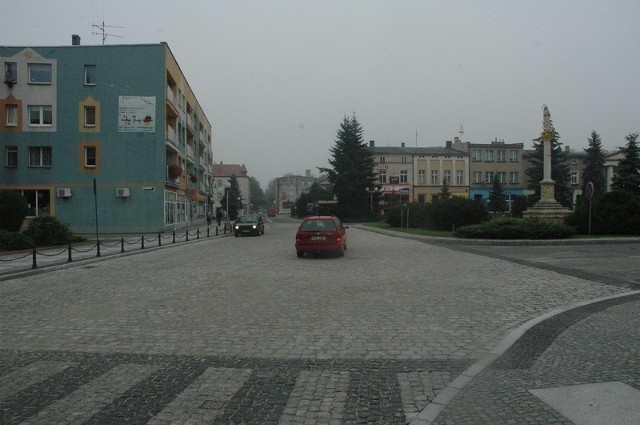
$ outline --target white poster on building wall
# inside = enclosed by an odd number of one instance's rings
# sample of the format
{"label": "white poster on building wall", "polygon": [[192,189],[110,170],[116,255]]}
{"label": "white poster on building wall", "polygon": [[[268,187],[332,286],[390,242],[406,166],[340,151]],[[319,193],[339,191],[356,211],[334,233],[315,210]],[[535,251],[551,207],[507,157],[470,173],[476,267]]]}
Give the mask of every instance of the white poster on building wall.
{"label": "white poster on building wall", "polygon": [[119,96],[118,132],[146,132],[155,133],[155,122],[156,112],[155,108],[156,100],[155,96],[150,97],[136,96]]}

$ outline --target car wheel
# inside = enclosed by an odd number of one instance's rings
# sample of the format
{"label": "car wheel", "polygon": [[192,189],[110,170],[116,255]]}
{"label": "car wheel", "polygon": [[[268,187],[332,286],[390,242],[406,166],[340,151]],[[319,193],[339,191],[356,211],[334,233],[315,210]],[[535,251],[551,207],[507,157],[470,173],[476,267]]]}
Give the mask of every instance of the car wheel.
{"label": "car wheel", "polygon": [[300,251],[297,251],[297,258],[302,258],[304,256],[304,252]]}

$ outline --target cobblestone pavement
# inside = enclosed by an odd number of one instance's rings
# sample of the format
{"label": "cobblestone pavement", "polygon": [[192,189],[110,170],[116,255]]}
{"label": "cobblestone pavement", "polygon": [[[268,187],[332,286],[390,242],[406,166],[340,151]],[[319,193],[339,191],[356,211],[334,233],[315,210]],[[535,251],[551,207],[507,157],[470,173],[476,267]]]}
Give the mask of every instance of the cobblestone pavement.
{"label": "cobblestone pavement", "polygon": [[[535,419],[567,421],[539,400],[523,396],[521,391],[575,379],[567,370],[580,368],[592,347],[584,347],[585,335],[602,329],[595,327],[608,319],[614,326],[620,314],[637,318],[640,301],[622,302],[627,297],[567,310],[590,300],[631,293],[635,286],[589,279],[507,259],[354,229],[349,230],[349,249],[343,258],[296,258],[293,246],[295,227],[290,223],[270,223],[261,237],[213,238],[100,261],[89,261],[0,282],[0,423],[320,423],[500,423],[514,410],[529,422],[529,414],[511,406],[510,396],[531,407]],[[542,336],[526,334],[486,368],[478,368],[503,340],[529,321],[565,309],[568,315]],[[611,371],[597,370],[601,379],[608,379],[624,366],[633,366],[633,330],[618,324],[618,343],[619,362]],[[464,385],[456,385],[475,367],[478,373]],[[439,404],[454,388],[459,391],[446,404]],[[624,381],[639,389],[637,377]],[[562,333],[570,327],[583,333]],[[594,378],[585,371],[583,380]]]}

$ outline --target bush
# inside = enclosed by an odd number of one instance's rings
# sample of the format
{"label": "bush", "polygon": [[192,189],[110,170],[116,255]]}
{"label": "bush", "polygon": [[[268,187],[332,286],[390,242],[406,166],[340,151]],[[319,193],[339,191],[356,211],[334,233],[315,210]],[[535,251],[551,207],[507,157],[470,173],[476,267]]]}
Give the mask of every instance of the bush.
{"label": "bush", "polygon": [[436,200],[426,205],[428,220],[427,227],[434,230],[450,230],[467,225],[478,224],[488,219],[488,212],[484,204],[480,201],[458,197],[452,197],[452,198]]}
{"label": "bush", "polygon": [[15,190],[0,190],[0,229],[6,230],[12,232],[18,232],[28,212],[28,203],[21,193]]}
{"label": "bush", "polygon": [[15,250],[30,249],[35,247],[33,240],[28,236],[23,233],[13,232],[2,230],[0,230],[0,250]]}
{"label": "bush", "polygon": [[455,235],[459,237],[468,238],[491,239],[560,239],[569,237],[575,233],[575,229],[571,226],[560,224],[546,222],[541,220],[537,220],[513,218],[498,218],[482,224],[461,227],[456,230]]}
{"label": "bush", "polygon": [[390,209],[385,217],[386,217],[386,223],[393,227],[407,227],[407,212],[409,217],[409,228],[422,228],[427,227],[428,219],[425,204],[411,203],[406,206],[400,205],[396,205]]}
{"label": "bush", "polygon": [[[630,192],[619,190],[614,190],[603,195],[601,199],[592,203],[591,210],[591,230],[592,234],[610,235],[640,235],[640,197],[636,196]],[[576,227],[579,234],[588,234],[589,224],[589,206],[587,201],[581,203],[576,209],[568,218],[567,222]]]}
{"label": "bush", "polygon": [[32,239],[36,245],[41,246],[65,244],[81,240],[82,239],[73,235],[67,224],[62,223],[56,218],[51,216],[43,215],[35,218],[30,222],[24,234]]}

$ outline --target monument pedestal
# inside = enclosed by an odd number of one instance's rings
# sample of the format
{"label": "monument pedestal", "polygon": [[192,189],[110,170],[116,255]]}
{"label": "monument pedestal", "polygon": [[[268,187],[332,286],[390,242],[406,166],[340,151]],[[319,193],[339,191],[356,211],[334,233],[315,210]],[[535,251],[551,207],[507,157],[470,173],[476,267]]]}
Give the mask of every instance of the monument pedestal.
{"label": "monument pedestal", "polygon": [[528,218],[537,219],[549,222],[563,224],[566,216],[572,212],[563,206],[554,199],[554,187],[555,183],[551,180],[544,180],[540,182],[541,188],[541,198],[535,205],[523,212],[523,217]]}

